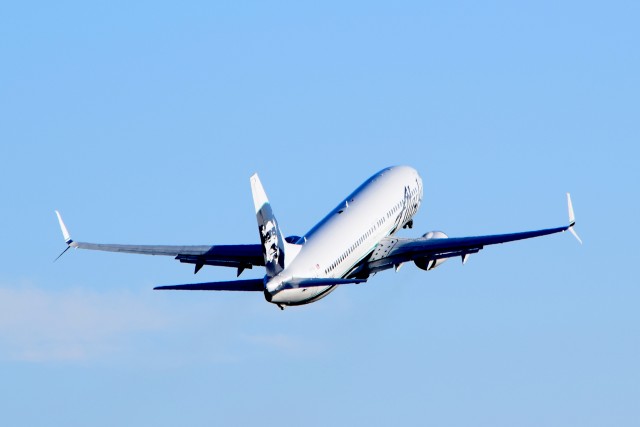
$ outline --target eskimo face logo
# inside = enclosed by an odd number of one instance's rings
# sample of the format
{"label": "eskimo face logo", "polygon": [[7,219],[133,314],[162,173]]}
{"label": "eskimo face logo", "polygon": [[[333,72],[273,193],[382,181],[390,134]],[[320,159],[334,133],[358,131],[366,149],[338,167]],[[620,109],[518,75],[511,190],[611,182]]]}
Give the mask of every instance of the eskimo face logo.
{"label": "eskimo face logo", "polygon": [[263,245],[263,250],[265,255],[265,259],[266,263],[272,263],[272,262],[277,264],[279,256],[278,239],[277,227],[275,221],[269,219],[261,228],[261,233]]}

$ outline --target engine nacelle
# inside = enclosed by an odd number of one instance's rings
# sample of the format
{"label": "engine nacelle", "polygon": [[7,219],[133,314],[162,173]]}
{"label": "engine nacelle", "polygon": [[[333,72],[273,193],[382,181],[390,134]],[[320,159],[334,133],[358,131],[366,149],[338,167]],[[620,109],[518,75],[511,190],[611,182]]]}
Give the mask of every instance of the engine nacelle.
{"label": "engine nacelle", "polygon": [[[437,267],[446,261],[446,258],[439,259],[435,260],[428,258],[422,258],[414,261],[415,265],[419,268],[423,270],[428,271],[433,269]],[[426,239],[444,239],[449,237],[443,232],[439,231],[431,231],[421,236]]]}

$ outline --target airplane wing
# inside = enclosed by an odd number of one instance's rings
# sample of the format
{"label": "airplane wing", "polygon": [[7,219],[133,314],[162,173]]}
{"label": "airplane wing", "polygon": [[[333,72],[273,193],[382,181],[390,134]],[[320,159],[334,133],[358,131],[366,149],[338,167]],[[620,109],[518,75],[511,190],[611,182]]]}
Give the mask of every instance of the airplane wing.
{"label": "airplane wing", "polygon": [[441,238],[428,238],[424,237],[415,239],[390,237],[384,238],[374,250],[370,258],[358,269],[349,275],[349,277],[358,277],[376,273],[390,268],[397,267],[408,261],[421,261],[427,270],[435,267],[437,262],[448,258],[460,256],[464,264],[469,255],[478,252],[488,245],[498,244],[537,237],[566,231],[570,231],[581,244],[582,242],[574,230],[575,220],[570,196],[567,192],[569,216],[569,225],[560,227],[530,231],[505,234],[466,237],[452,238],[445,237]]}
{"label": "airplane wing", "polygon": [[103,244],[83,242],[77,242],[72,240],[59,212],[56,212],[62,233],[68,246],[63,253],[70,248],[149,255],[171,256],[183,263],[195,264],[195,274],[205,265],[232,267],[238,269],[238,276],[245,269],[250,269],[254,266],[264,266],[264,259],[261,245],[257,244],[237,245],[197,245],[189,246],[167,245],[136,245],[114,244]]}

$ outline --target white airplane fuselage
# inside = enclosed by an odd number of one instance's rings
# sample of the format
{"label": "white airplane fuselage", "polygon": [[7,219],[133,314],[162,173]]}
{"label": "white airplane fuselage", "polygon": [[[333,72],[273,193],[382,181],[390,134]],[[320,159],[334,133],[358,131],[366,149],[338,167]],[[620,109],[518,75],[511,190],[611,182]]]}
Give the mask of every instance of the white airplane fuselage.
{"label": "white airplane fuselage", "polygon": [[370,178],[351,194],[300,240],[298,245],[287,245],[289,253],[295,256],[287,258],[284,270],[272,278],[266,278],[265,298],[270,302],[281,306],[307,304],[318,300],[329,294],[336,286],[324,286],[278,290],[282,283],[298,278],[345,278],[357,269],[362,260],[366,259],[382,239],[393,234],[407,224],[412,224],[412,219],[419,208],[423,194],[422,180],[417,171],[409,166],[398,166],[384,169]]}

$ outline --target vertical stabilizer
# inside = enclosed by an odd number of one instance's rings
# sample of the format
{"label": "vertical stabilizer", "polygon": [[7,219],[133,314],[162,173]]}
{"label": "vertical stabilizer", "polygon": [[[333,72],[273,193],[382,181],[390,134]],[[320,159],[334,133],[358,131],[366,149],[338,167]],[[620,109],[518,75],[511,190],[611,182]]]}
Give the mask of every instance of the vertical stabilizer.
{"label": "vertical stabilizer", "polygon": [[272,209],[258,175],[254,174],[250,179],[254,204],[263,251],[267,277],[273,277],[280,273],[285,267],[285,249],[286,243],[273,213]]}

